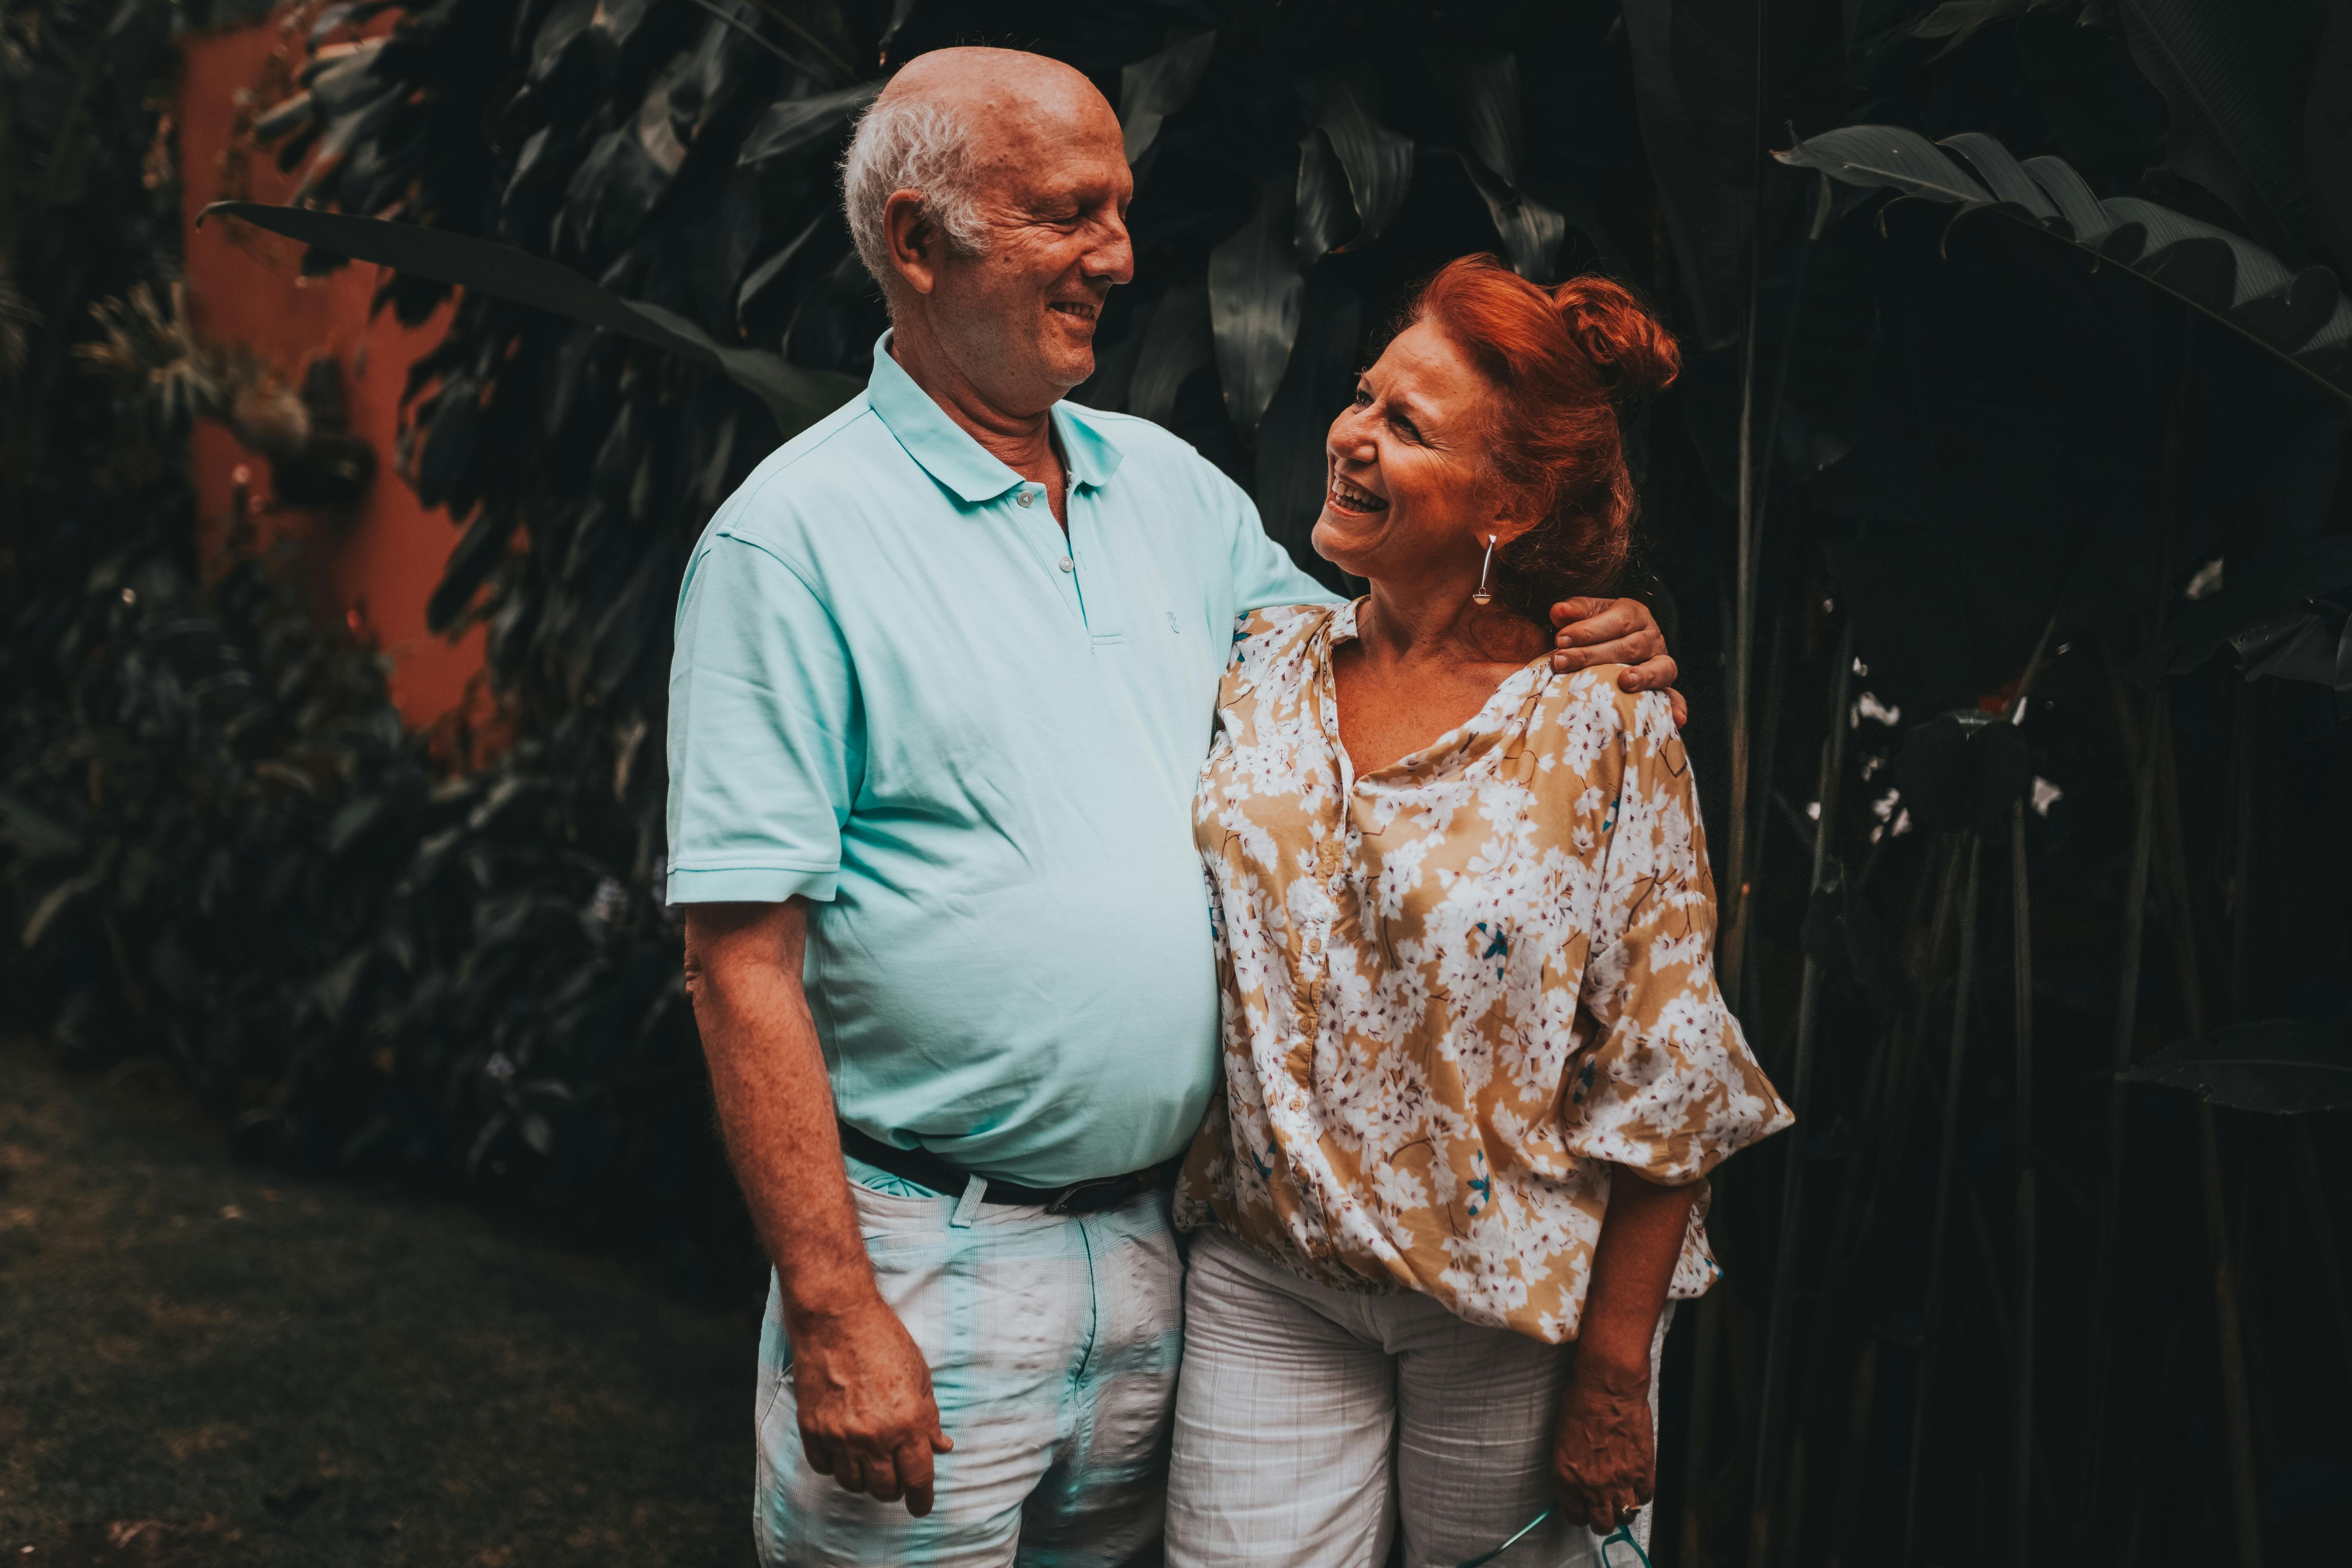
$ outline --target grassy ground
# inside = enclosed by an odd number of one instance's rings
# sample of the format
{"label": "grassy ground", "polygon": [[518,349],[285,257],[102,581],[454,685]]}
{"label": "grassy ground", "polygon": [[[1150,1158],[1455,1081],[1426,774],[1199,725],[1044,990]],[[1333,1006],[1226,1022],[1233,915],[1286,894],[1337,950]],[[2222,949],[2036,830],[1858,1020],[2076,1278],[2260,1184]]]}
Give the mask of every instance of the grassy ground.
{"label": "grassy ground", "polygon": [[513,1568],[542,1563],[748,1564],[755,1314],[681,1309],[619,1263],[581,1257],[506,1232],[477,1214],[256,1173],[230,1163],[219,1131],[153,1070],[98,1080],[60,1077],[30,1047],[0,1041],[0,1563],[472,1565]]}

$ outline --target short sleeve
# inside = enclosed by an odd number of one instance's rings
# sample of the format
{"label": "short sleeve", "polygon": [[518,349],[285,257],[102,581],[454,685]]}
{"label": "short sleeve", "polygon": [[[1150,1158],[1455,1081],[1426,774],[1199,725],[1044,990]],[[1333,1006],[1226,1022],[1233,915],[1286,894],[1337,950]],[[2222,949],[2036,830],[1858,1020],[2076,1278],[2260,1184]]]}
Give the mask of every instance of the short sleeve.
{"label": "short sleeve", "polygon": [[1717,911],[1688,760],[1663,693],[1619,701],[1625,719],[1618,798],[1612,804],[1590,952],[1579,1001],[1592,1026],[1588,1042],[1568,1063],[1561,1108],[1564,1142],[1580,1157],[1625,1165],[1654,1182],[1675,1186],[1696,1181],[1735,1151],[1790,1124],[1793,1118],[1757,1064],[1718,988],[1712,963]]}
{"label": "short sleeve", "polygon": [[1220,500],[1225,504],[1234,606],[1237,616],[1269,606],[1335,604],[1338,596],[1297,566],[1286,550],[1268,537],[1255,505],[1238,486],[1218,472],[1215,480]]}
{"label": "short sleeve", "polygon": [[852,664],[837,626],[815,594],[784,563],[754,542],[714,533],[696,553],[681,592],[668,705],[668,900],[674,904],[717,901],[782,902],[797,896],[827,902],[835,896],[842,835],[864,766],[863,728]]}

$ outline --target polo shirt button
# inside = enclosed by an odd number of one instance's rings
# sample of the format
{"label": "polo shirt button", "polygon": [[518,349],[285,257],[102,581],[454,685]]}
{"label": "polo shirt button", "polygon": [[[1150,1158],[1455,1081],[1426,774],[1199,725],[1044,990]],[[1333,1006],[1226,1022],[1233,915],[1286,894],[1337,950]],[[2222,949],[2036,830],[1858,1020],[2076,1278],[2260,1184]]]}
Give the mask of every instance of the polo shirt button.
{"label": "polo shirt button", "polygon": [[1022,507],[1026,508],[1032,505],[1034,500],[1034,492],[1024,489],[1016,494],[1016,503]]}
{"label": "polo shirt button", "polygon": [[1074,572],[1075,568],[1074,560],[1068,557],[1063,557],[1057,563],[1059,570],[1066,574]]}

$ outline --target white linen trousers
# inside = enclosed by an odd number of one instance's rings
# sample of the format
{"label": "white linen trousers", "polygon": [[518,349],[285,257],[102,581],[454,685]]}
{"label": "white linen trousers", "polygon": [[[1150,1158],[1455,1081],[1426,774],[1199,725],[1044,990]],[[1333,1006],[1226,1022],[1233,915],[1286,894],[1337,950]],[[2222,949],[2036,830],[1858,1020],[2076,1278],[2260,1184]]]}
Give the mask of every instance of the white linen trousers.
{"label": "white linen trousers", "polygon": [[[1467,1323],[1425,1295],[1343,1292],[1303,1279],[1212,1226],[1194,1233],[1185,1289],[1186,1343],[1177,1392],[1167,1510],[1167,1568],[1381,1568],[1400,1526],[1408,1568],[1449,1568],[1495,1548],[1559,1500],[1550,1465],[1552,1436],[1575,1350],[1501,1329]],[[1635,1568],[1622,1542],[1604,1559],[1601,1536],[1556,1519],[1512,1549],[1496,1568]],[[1674,1303],[1668,1302],[1653,1342],[1652,1419],[1656,1420],[1656,1365]],[[1653,1508],[1644,1507],[1631,1531],[1647,1548]]]}

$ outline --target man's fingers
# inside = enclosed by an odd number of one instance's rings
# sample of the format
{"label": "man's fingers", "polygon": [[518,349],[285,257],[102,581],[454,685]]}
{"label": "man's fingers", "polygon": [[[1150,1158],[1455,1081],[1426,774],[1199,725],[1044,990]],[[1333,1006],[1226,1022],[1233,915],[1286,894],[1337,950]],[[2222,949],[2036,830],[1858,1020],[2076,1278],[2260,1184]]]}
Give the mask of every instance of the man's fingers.
{"label": "man's fingers", "polygon": [[1648,622],[1634,610],[1622,605],[1604,605],[1596,612],[1561,625],[1555,634],[1555,645],[1563,647],[1595,645],[1634,637],[1648,630]]}
{"label": "man's fingers", "polygon": [[898,1446],[894,1457],[894,1468],[898,1480],[904,1493],[908,1512],[917,1519],[927,1516],[931,1510],[935,1475],[931,1445],[923,1439],[911,1439]]}
{"label": "man's fingers", "polygon": [[1629,666],[1618,678],[1620,689],[1629,691],[1671,689],[1678,676],[1678,666],[1671,657],[1662,651],[1639,661],[1627,661]]}
{"label": "man's fingers", "polygon": [[1669,689],[1667,694],[1671,703],[1675,724],[1678,731],[1688,728],[1688,705],[1683,694],[1677,689]]}
{"label": "man's fingers", "polygon": [[1555,626],[1563,626],[1588,619],[1611,608],[1615,601],[1590,596],[1578,596],[1554,605],[1549,613]]}
{"label": "man's fingers", "polygon": [[861,1490],[883,1502],[898,1501],[902,1492],[893,1459],[886,1454],[864,1457],[860,1461],[861,1482],[855,1489]]}

